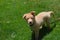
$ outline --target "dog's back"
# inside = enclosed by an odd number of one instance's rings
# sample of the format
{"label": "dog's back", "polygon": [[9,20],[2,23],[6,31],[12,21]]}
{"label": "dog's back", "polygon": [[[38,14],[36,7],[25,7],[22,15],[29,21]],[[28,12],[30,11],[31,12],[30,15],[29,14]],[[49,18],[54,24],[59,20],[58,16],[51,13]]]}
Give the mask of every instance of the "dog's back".
{"label": "dog's back", "polygon": [[47,11],[49,12],[42,12],[35,16],[35,19],[38,24],[40,24],[44,22],[44,19],[45,17],[50,18],[51,17],[51,13],[54,13],[51,11]]}

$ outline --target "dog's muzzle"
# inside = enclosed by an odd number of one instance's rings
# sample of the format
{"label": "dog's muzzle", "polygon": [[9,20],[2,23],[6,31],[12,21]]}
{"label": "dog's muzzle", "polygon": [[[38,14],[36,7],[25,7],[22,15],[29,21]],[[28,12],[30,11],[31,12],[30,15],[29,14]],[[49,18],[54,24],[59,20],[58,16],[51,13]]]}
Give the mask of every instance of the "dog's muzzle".
{"label": "dog's muzzle", "polygon": [[28,23],[31,27],[33,25],[33,21],[34,20],[30,19],[29,18]]}
{"label": "dog's muzzle", "polygon": [[30,24],[28,25],[33,26],[33,23],[31,22],[28,23]]}

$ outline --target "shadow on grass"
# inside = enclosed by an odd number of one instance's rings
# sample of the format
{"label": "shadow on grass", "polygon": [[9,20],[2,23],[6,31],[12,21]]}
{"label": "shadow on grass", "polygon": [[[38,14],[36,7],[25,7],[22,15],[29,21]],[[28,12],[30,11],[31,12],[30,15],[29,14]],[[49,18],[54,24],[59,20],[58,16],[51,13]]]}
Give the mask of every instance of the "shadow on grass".
{"label": "shadow on grass", "polygon": [[[49,29],[48,27],[43,27],[41,30],[40,28],[39,35],[39,40],[42,40],[44,36],[48,35],[56,26],[56,25],[55,23],[53,27]],[[35,40],[34,36],[35,36],[33,32],[32,34],[32,40]]]}

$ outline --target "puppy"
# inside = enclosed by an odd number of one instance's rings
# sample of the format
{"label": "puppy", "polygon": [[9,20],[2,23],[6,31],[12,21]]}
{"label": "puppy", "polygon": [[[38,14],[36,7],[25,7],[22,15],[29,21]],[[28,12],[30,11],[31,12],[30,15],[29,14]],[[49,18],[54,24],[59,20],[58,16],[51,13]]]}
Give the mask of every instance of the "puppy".
{"label": "puppy", "polygon": [[31,11],[31,12],[24,14],[23,17],[28,23],[30,25],[31,29],[35,34],[35,40],[38,40],[39,34],[39,29],[43,27],[42,26],[46,21],[47,26],[50,27],[50,19],[53,14],[53,12],[51,11],[46,12],[42,12],[35,16],[35,11]]}

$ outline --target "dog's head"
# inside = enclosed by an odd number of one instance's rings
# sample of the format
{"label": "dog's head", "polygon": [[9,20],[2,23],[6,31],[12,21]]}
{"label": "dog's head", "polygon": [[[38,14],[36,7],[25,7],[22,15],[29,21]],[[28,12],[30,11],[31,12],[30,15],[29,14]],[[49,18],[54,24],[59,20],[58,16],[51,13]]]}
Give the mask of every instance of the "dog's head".
{"label": "dog's head", "polygon": [[28,13],[23,15],[23,18],[27,21],[30,26],[32,26],[34,23],[35,17],[35,13],[36,12],[32,11]]}

